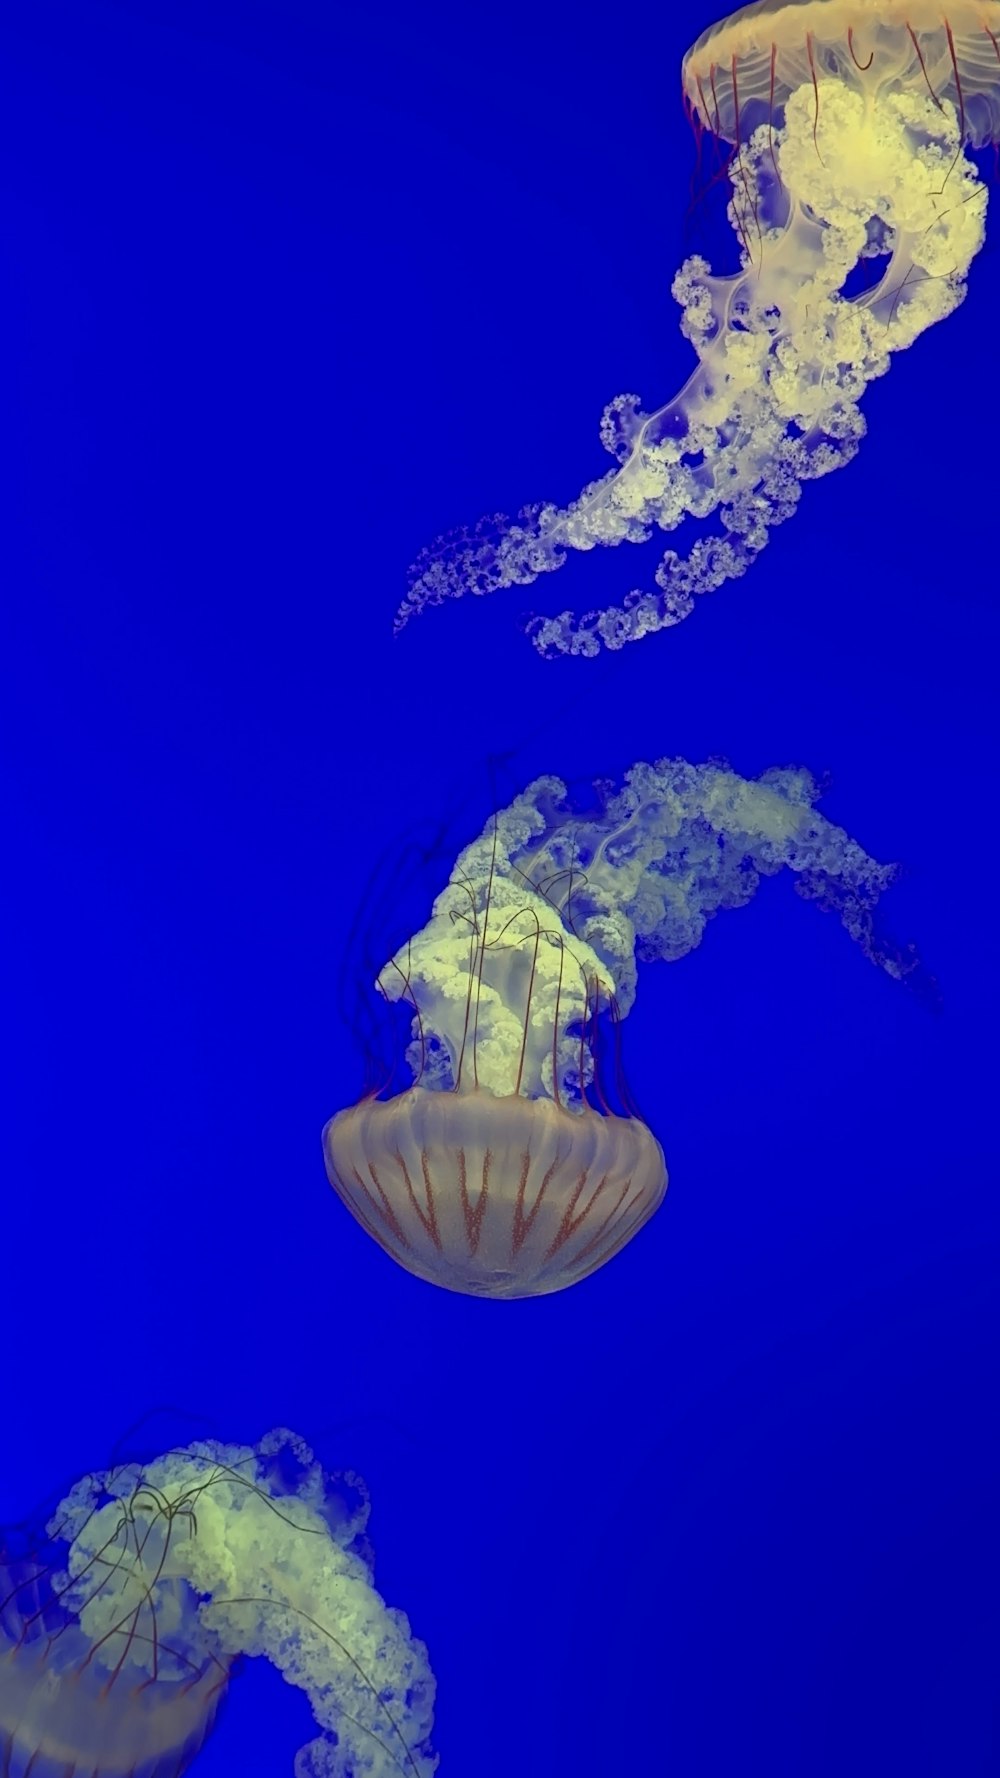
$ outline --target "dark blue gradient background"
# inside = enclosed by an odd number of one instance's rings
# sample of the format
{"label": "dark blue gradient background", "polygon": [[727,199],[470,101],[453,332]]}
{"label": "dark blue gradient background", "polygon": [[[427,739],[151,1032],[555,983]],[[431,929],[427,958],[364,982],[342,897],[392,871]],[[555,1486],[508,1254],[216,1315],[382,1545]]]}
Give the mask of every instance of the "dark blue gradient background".
{"label": "dark blue gradient background", "polygon": [[[604,402],[626,388],[663,401],[691,366],[668,286],[685,251],[729,251],[716,203],[688,210],[695,155],[678,96],[678,62],[713,7],[480,6],[459,10],[181,0],[38,2],[9,12],[0,35],[0,237],[6,1056],[2,1217],[5,1324],[0,1512],[9,1519],[107,1455],[136,1417],[168,1404],[236,1440],[288,1423],[371,1482],[378,1583],[431,1645],[443,1778],[980,1778],[1000,1772],[998,1715],[997,581],[998,214],[962,310],[902,355],[864,400],[870,433],[854,466],[812,486],[748,578],[711,596],[680,629],[599,661],[542,663],[518,633],[518,593],[432,611],[393,644],[390,625],[414,553],[444,527],[545,496],[564,501],[605,465],[596,430]],[[541,770],[588,778],[663,754],[728,756],[742,773],[793,761],[832,775],[824,812],[907,874],[884,905],[894,931],[917,941],[943,988],[939,1016],[868,964],[839,927],[775,879],[680,964],[647,968],[625,1038],[631,1088],[667,1150],[673,1184],[663,1211],[620,1259],[565,1296],[497,1306],[438,1293],[395,1268],[348,1218],[324,1180],[318,1132],[362,1084],[362,1056],[339,992],[423,920],[457,845],[489,817],[497,754],[510,792]],[[287,1778],[309,1714],[270,1671],[247,1671],[196,1770],[200,1778]],[[539,591],[547,610],[609,601],[653,572],[654,549],[579,558]]]}

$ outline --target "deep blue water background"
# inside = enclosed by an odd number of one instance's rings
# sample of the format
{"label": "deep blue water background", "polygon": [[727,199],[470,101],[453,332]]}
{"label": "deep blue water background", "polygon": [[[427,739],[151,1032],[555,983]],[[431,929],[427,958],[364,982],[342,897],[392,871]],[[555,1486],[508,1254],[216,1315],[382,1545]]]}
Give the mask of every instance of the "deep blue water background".
{"label": "deep blue water background", "polygon": [[[997,1484],[997,499],[999,217],[959,313],[924,337],[865,398],[870,433],[854,466],[812,486],[748,578],[706,600],[680,629],[598,661],[542,663],[517,631],[518,594],[455,604],[390,637],[409,559],[443,527],[544,496],[564,500],[606,465],[595,432],[604,402],[626,388],[655,405],[681,384],[691,363],[668,290],[683,253],[726,247],[712,203],[687,216],[694,152],[678,98],[678,61],[714,8],[394,8],[180,0],[37,5],[5,21],[0,59],[0,418],[5,625],[3,714],[7,1034],[3,1231],[6,1314],[0,1510],[7,1519],[107,1456],[136,1417],[168,1406],[237,1441],[287,1423],[371,1482],[378,1583],[431,1646],[443,1778],[732,1778],[971,1778],[1000,1772]],[[824,812],[907,873],[884,905],[893,930],[918,942],[943,991],[939,1016],[869,965],[840,928],[775,879],[680,964],[648,967],[626,1032],[628,1077],[672,1167],[666,1207],[620,1259],[568,1294],[508,1306],[437,1293],[394,1267],[348,1218],[324,1180],[318,1130],[361,1087],[362,1058],[339,992],[422,922],[451,859],[426,836],[471,837],[489,817],[497,754],[510,792],[542,770],[587,779],[660,754],[727,755],[742,773],[795,761],[832,775]],[[237,1686],[198,1775],[288,1775],[309,1714],[269,1670],[251,1670]],[[577,559],[540,592],[547,610],[614,599],[653,570],[654,549]]]}

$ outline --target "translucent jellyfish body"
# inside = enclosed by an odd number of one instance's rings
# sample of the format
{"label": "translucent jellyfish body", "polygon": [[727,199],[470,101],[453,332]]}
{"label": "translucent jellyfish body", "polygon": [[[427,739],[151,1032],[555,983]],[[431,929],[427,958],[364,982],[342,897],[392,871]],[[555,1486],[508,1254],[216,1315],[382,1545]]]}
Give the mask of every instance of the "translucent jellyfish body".
{"label": "translucent jellyfish body", "polygon": [[265,1655],[308,1696],[321,1734],[295,1758],[295,1778],[430,1778],[437,1765],[428,1747],[435,1687],[423,1646],[411,1636],[404,1614],[386,1607],[372,1585],[364,1537],[368,1499],[358,1477],[326,1475],[301,1440],[281,1430],[249,1449],[202,1441],[142,1465],[131,1463],[85,1477],[69,1491],[46,1527],[46,1540],[0,1556],[0,1766],[12,1778],[181,1778],[205,1743],[239,1655]]}
{"label": "translucent jellyfish body", "polygon": [[889,973],[900,978],[918,969],[915,955],[882,942],[874,925],[875,904],[895,874],[814,810],[818,787],[805,771],[774,770],[748,782],[721,763],[698,766],[668,759],[633,767],[620,787],[596,785],[596,808],[576,814],[561,780],[543,777],[530,785],[461,855],[426,924],[381,971],[377,986],[385,997],[413,1008],[407,1061],[413,1085],[388,1099],[372,1094],[333,1117],[323,1134],[329,1180],[359,1223],[409,1272],[451,1290],[510,1299],[555,1291],[581,1280],[613,1257],[656,1211],[667,1189],[666,1165],[657,1139],[633,1109],[621,1071],[616,1032],[635,1000],[637,959],[678,959],[696,947],[712,914],[750,901],[762,876],[790,868],[801,893],[836,912],[855,941]]}
{"label": "translucent jellyfish body", "polygon": [[[892,356],[962,303],[969,269],[985,238],[986,189],[964,148],[1000,140],[1000,0],[760,0],[707,31],[683,61],[683,99],[699,136],[708,131],[730,146],[731,217],[743,268],[735,276],[715,277],[703,257],[691,256],[672,284],[697,363],[681,393],[654,413],[643,413],[637,396],[621,395],[605,412],[600,437],[619,467],[591,483],[566,508],[544,503],[443,537],[418,560],[395,626],[442,599],[528,584],[565,563],[570,552],[645,540],[689,522],[719,521],[683,553],[668,548],[655,574],[655,589],[634,589],[619,607],[528,619],[527,632],[542,655],[598,653],[676,624],[692,611],[695,598],[744,573],[764,548],[772,528],[794,514],[805,484],[850,462],[866,430],[859,404],[869,382],[887,372]],[[844,284],[862,261],[872,270],[868,288],[847,297]]]}

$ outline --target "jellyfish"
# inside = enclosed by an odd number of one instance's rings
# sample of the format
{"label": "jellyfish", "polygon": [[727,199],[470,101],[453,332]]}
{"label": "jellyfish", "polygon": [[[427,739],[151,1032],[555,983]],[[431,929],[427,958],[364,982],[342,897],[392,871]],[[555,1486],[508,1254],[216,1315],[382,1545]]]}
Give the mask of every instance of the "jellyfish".
{"label": "jellyfish", "polygon": [[[1000,0],[758,0],[705,32],[683,60],[683,100],[700,144],[706,132],[728,146],[729,218],[738,239],[741,270],[717,277],[700,254],[686,259],[671,286],[697,363],[679,395],[655,412],[642,412],[637,395],[622,394],[605,409],[600,439],[617,464],[563,508],[545,502],[444,536],[418,559],[396,621],[397,633],[415,613],[444,599],[532,583],[579,551],[647,540],[692,520],[699,530],[686,553],[668,547],[655,573],[655,588],[634,588],[617,608],[526,618],[525,629],[541,656],[597,654],[675,625],[691,614],[696,597],[743,575],[765,547],[771,530],[795,513],[804,485],[852,461],[866,429],[859,404],[869,383],[887,372],[892,357],[963,302],[969,269],[985,238],[986,189],[967,150],[1000,141]],[[869,286],[848,295],[846,287],[860,266]]]}
{"label": "jellyfish", "polygon": [[359,1477],[326,1475],[301,1438],[279,1429],[249,1448],[202,1440],[141,1465],[131,1462],[88,1475],[73,1485],[46,1525],[45,1542],[0,1555],[0,1768],[12,1778],[180,1778],[206,1743],[239,1656],[266,1655],[308,1697],[321,1733],[295,1757],[295,1778],[431,1778],[437,1763],[429,1750],[434,1684],[424,1646],[412,1636],[405,1615],[386,1606],[372,1585],[365,1528],[369,1501]]}
{"label": "jellyfish", "polygon": [[382,967],[376,986],[386,1001],[402,1004],[407,1025],[406,1088],[387,1096],[377,1088],[330,1120],[322,1134],[328,1178],[357,1221],[399,1264],[418,1277],[458,1293],[512,1299],[558,1291],[586,1277],[618,1253],[655,1213],[667,1189],[667,1170],[661,1145],[633,1105],[621,1065],[619,1032],[636,996],[637,960],[677,960],[694,949],[715,912],[749,903],[763,877],[788,867],[801,894],[836,914],[863,952],[893,977],[928,983],[915,952],[889,944],[875,924],[876,904],[896,874],[814,810],[820,787],[806,770],[777,768],[747,781],[720,760],[697,766],[675,758],[634,765],[620,785],[599,781],[585,810],[574,811],[566,784],[554,776],[536,779],[465,848],[426,925]]}

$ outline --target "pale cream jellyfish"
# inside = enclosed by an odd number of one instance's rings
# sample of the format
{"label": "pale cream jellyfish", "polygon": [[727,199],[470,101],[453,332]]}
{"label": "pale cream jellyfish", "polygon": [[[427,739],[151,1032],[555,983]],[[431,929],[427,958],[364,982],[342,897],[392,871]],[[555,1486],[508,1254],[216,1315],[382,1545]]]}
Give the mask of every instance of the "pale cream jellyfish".
{"label": "pale cream jellyfish", "polygon": [[[970,264],[984,242],[986,190],[964,148],[1000,140],[1000,0],[759,0],[707,31],[683,60],[683,98],[696,128],[730,144],[731,220],[741,246],[742,272],[717,278],[700,255],[685,261],[672,286],[698,363],[680,394],[654,414],[641,413],[636,396],[621,396],[605,411],[601,440],[621,466],[589,485],[564,509],[546,503],[441,539],[415,565],[412,587],[397,616],[397,629],[430,602],[524,584],[563,564],[569,551],[632,542],[718,514],[719,526],[682,553],[668,549],[655,575],[657,590],[633,590],[619,608],[528,619],[527,630],[539,652],[593,655],[676,624],[690,613],[695,597],[743,574],[768,541],[769,529],[794,513],[804,484],[851,461],[866,428],[858,405],[869,382],[887,372],[891,357],[962,303]],[[877,262],[870,288],[847,299],[842,291],[850,273],[864,260]]]}
{"label": "pale cream jellyfish", "polygon": [[238,1657],[263,1655],[308,1696],[320,1733],[294,1759],[295,1778],[430,1778],[438,1765],[428,1746],[435,1687],[424,1646],[412,1636],[405,1615],[386,1606],[372,1585],[363,1535],[368,1513],[367,1495],[357,1476],[327,1476],[300,1438],[277,1430],[251,1448],[201,1441],[142,1465],[131,1463],[87,1476],[73,1486],[48,1523],[45,1543],[0,1558],[0,1766],[5,1778],[181,1778],[205,1743]]}
{"label": "pale cream jellyfish", "polygon": [[636,959],[679,959],[699,944],[707,920],[720,909],[748,903],[762,877],[789,868],[801,893],[835,912],[866,954],[897,978],[918,970],[916,957],[879,941],[873,925],[874,908],[896,871],[873,861],[845,832],[814,812],[818,786],[804,770],[772,770],[749,782],[720,762],[697,766],[668,759],[629,770],[620,789],[600,782],[592,810],[574,814],[562,781],[547,776],[532,783],[458,858],[450,885],[437,897],[428,923],[381,971],[381,993],[414,1009],[407,1058],[414,1085],[386,1100],[374,1093],[334,1117],[323,1132],[329,1180],[361,1225],[409,1272],[453,1291],[512,1299],[556,1291],[585,1277],[617,1253],[658,1208],[668,1185],[663,1153],[652,1131],[634,1114],[620,1081],[613,1093],[601,1083],[601,1026],[629,1012],[636,992]]}

